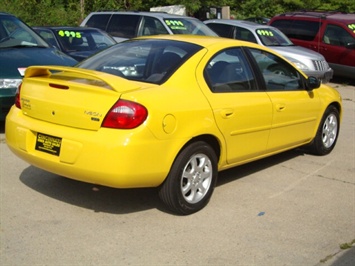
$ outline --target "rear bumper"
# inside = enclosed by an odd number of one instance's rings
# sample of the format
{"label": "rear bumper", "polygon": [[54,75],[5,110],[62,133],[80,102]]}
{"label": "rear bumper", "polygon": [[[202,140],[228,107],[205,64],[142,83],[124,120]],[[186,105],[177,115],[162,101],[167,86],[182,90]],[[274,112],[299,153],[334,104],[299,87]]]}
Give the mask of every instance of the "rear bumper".
{"label": "rear bumper", "polygon": [[[166,150],[173,150],[170,140],[157,140],[148,129],[143,128],[128,132],[124,130],[101,128],[97,131],[69,128],[47,123],[26,117],[18,108],[13,107],[6,118],[6,126],[5,131],[7,146],[20,158],[37,167],[62,176],[85,182],[118,188],[156,187],[160,185],[166,177],[175,156],[173,152],[169,154]],[[51,136],[61,138],[60,151],[51,153],[36,149],[37,133],[39,132]]]}

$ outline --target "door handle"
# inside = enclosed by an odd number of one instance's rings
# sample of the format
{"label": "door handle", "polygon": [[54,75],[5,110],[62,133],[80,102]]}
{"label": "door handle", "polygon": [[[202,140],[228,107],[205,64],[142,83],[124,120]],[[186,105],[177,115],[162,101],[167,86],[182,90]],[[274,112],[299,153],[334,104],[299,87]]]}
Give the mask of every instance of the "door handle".
{"label": "door handle", "polygon": [[285,104],[276,104],[276,111],[281,112],[285,110],[286,108]]}
{"label": "door handle", "polygon": [[224,109],[220,111],[220,113],[223,119],[224,118],[231,118],[229,117],[233,116],[234,112],[234,110],[230,108],[228,109]]}

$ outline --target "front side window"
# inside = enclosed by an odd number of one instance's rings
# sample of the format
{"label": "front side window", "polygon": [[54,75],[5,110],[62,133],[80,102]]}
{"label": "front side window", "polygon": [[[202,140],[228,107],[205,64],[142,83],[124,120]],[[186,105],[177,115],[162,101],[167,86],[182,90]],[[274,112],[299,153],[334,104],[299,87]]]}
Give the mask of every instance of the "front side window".
{"label": "front side window", "polygon": [[204,73],[206,81],[210,88],[212,92],[216,93],[229,92],[256,91],[257,88],[253,72],[250,65],[243,52],[242,48],[231,48],[219,53],[212,58],[209,62],[205,69]]}
{"label": "front side window", "polygon": [[[326,44],[338,46],[345,46],[349,44],[355,44],[355,37],[351,36],[346,30],[336,25],[333,25],[329,24],[326,28],[323,38],[323,42]],[[355,30],[355,25],[354,28]]]}
{"label": "front side window", "polygon": [[236,39],[242,40],[250,42],[257,43],[257,41],[255,37],[251,31],[247,29],[240,27],[236,27]]}
{"label": "front side window", "polygon": [[302,78],[298,71],[290,64],[279,57],[275,55],[262,50],[256,49],[250,49],[251,53],[255,60],[264,79],[266,86],[266,91],[281,91],[300,90],[304,89]]}
{"label": "front side window", "polygon": [[139,36],[159,35],[164,34],[169,34],[169,33],[163,25],[158,19],[151,17],[145,16],[142,18],[141,25],[138,35]]}

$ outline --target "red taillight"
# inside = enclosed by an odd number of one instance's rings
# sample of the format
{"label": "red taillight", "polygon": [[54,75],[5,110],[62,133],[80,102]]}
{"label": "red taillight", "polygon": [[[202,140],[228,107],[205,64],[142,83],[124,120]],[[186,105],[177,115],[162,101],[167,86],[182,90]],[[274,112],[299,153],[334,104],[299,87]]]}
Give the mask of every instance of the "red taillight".
{"label": "red taillight", "polygon": [[140,125],[146,120],[148,113],[147,109],[143,106],[137,103],[125,100],[119,100],[111,109],[104,119],[102,126],[104,127],[122,129],[132,129],[137,127]]}
{"label": "red taillight", "polygon": [[15,96],[15,106],[20,109],[21,109],[20,94],[20,89],[21,91],[22,82],[17,88]]}

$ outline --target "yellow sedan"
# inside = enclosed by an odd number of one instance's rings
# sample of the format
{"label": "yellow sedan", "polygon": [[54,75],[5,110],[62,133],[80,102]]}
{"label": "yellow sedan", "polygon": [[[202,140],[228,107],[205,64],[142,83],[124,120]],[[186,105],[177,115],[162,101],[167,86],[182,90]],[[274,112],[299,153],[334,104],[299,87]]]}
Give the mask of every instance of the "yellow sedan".
{"label": "yellow sedan", "polygon": [[80,63],[75,67],[45,66],[34,66],[27,69],[22,84],[18,89],[15,103],[6,119],[6,140],[9,147],[16,155],[31,164],[50,172],[80,181],[118,188],[159,187],[159,196],[168,209],[178,214],[187,215],[198,211],[206,206],[213,192],[219,171],[301,146],[306,146],[311,154],[324,155],[331,152],[337,141],[342,112],[341,95],[328,85],[321,85],[317,79],[306,76],[285,59],[271,50],[251,43],[216,37],[171,35],[139,38],[117,44]]}

